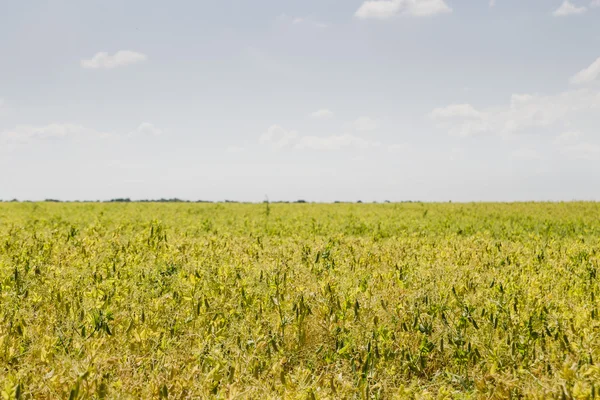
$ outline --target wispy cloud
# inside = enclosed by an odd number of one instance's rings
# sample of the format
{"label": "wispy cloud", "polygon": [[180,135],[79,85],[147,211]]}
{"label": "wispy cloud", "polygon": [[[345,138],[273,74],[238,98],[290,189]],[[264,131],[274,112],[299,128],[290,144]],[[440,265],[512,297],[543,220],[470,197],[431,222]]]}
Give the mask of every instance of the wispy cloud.
{"label": "wispy cloud", "polygon": [[600,56],[592,64],[586,68],[580,71],[571,78],[570,82],[574,84],[583,84],[591,82],[599,78],[600,76]]}
{"label": "wispy cloud", "polygon": [[576,160],[591,160],[593,161],[600,160],[600,145],[583,140],[585,135],[578,131],[566,131],[556,136],[553,141],[555,148],[559,154],[569,159]]}
{"label": "wispy cloud", "polygon": [[326,23],[315,20],[313,18],[307,17],[296,17],[298,18],[294,18],[292,22],[294,25],[298,25],[303,24],[313,26],[317,28],[327,28],[329,25]]}
{"label": "wispy cloud", "polygon": [[554,16],[559,17],[583,14],[588,10],[585,6],[577,6],[568,0],[565,0],[553,13]]}
{"label": "wispy cloud", "polygon": [[477,118],[481,117],[481,112],[477,111],[472,105],[468,104],[454,104],[444,107],[436,108],[430,113],[430,117],[435,119],[446,118],[453,118],[457,117],[462,118]]}
{"label": "wispy cloud", "polygon": [[550,134],[558,130],[559,132],[567,127],[574,126],[581,120],[600,122],[600,92],[589,89],[580,89],[552,95],[524,94],[513,94],[508,105],[492,107],[479,110],[470,105],[453,105],[432,111],[429,115],[436,123],[439,128],[447,130],[450,135],[464,137],[487,133],[508,137],[525,133],[538,131]]}
{"label": "wispy cloud", "polygon": [[[454,104],[437,108],[429,113],[429,118],[433,120],[439,128],[447,130],[450,135],[464,137],[482,133],[489,133],[507,137],[529,132],[542,132],[555,135],[563,131],[573,131],[582,120],[597,126],[600,122],[600,91],[593,86],[588,88],[567,91],[551,95],[529,94],[513,94],[507,105],[478,109],[469,103]],[[570,78],[570,83],[579,84],[590,83],[600,78],[600,57],[590,65]]]}
{"label": "wispy cloud", "polygon": [[313,118],[319,119],[320,118],[327,118],[333,116],[333,112],[331,110],[327,109],[320,109],[310,114],[310,117]]}
{"label": "wispy cloud", "polygon": [[356,17],[362,19],[388,19],[397,15],[406,15],[418,17],[432,16],[433,15],[452,12],[452,10],[444,0],[370,0],[364,2],[355,13]]}
{"label": "wispy cloud", "polygon": [[303,26],[323,29],[329,27],[328,23],[320,21],[314,18],[309,16],[303,17],[291,17],[286,14],[282,14],[277,17],[277,22],[282,23],[286,25],[290,25]]}
{"label": "wispy cloud", "polygon": [[295,148],[300,149],[325,150],[339,150],[345,148],[362,149],[366,149],[374,147],[380,147],[381,142],[369,140],[349,134],[344,134],[340,135],[335,135],[322,137],[316,136],[301,136],[295,145]]}
{"label": "wispy cloud", "polygon": [[129,136],[147,136],[154,137],[162,135],[163,131],[151,123],[147,122],[143,122],[134,130],[129,133]]}
{"label": "wispy cloud", "polygon": [[135,138],[161,135],[164,132],[152,124],[144,121],[136,129],[125,134],[119,134],[115,132],[104,132],[78,124],[70,123],[53,123],[45,125],[18,125],[12,129],[7,130],[0,132],[0,143],[17,145],[30,144],[37,142],[48,141],[63,141],[70,140],[77,141],[107,139],[115,139],[129,137]]}
{"label": "wispy cloud", "polygon": [[353,126],[355,130],[362,131],[372,131],[377,129],[379,125],[378,121],[375,120],[367,116],[362,116],[353,122]]}
{"label": "wispy cloud", "polygon": [[97,131],[77,124],[67,123],[54,123],[42,126],[24,125],[19,125],[12,129],[0,132],[0,140],[5,143],[27,144],[39,141],[57,140],[61,140],[79,138],[98,138],[110,135],[103,133]]}
{"label": "wispy cloud", "polygon": [[568,131],[560,134],[556,136],[553,142],[556,145],[560,145],[558,146],[569,144],[571,144],[576,141],[581,137],[581,133],[578,131]]}
{"label": "wispy cloud", "polygon": [[259,139],[260,143],[268,145],[274,149],[277,150],[290,146],[297,137],[297,132],[288,130],[278,125],[273,125],[268,128],[268,130],[261,135]]}
{"label": "wispy cloud", "polygon": [[268,130],[259,137],[259,142],[270,147],[275,150],[280,150],[286,148],[292,148],[298,150],[317,150],[326,151],[346,149],[364,149],[373,148],[381,146],[380,141],[368,139],[346,133],[338,135],[328,135],[324,136],[310,135],[300,135],[295,131],[288,130],[278,125],[272,125]]}
{"label": "wispy cloud", "polygon": [[600,160],[600,145],[589,143],[579,143],[577,144],[571,145],[564,147],[560,152],[569,158],[581,160],[594,160],[592,161]]}
{"label": "wispy cloud", "polygon": [[146,61],[148,59],[147,55],[137,52],[126,50],[121,50],[112,55],[106,52],[100,52],[96,54],[92,58],[81,60],[80,64],[83,68],[92,69],[111,69],[134,64]]}

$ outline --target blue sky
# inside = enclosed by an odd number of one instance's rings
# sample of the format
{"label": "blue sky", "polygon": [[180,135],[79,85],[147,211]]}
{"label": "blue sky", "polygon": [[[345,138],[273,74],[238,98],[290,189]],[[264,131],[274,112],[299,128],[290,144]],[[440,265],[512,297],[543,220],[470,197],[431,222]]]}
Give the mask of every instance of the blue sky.
{"label": "blue sky", "polygon": [[115,197],[261,201],[267,196],[273,200],[353,201],[414,200],[439,201],[600,200],[600,121],[600,1],[596,0],[468,0],[340,0],[100,1],[33,1],[5,3],[0,21],[0,199],[109,199]]}

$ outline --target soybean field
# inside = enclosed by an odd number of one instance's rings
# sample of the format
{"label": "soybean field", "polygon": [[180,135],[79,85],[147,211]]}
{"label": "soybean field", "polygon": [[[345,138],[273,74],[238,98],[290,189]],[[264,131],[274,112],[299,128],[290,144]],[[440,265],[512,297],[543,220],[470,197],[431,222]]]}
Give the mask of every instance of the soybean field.
{"label": "soybean field", "polygon": [[94,203],[14,203],[0,203],[0,390],[4,399],[205,399],[452,399],[561,398],[590,399],[600,396],[600,270],[600,204],[580,202],[560,203],[482,203],[464,204],[392,203],[388,204]]}

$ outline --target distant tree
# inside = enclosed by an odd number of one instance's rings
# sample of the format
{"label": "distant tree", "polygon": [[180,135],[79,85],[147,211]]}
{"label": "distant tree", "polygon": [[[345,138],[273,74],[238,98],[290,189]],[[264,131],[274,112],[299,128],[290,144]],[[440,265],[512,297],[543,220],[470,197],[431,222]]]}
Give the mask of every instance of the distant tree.
{"label": "distant tree", "polygon": [[297,200],[296,203],[302,203],[300,204],[308,203],[306,201],[301,199],[302,200]]}

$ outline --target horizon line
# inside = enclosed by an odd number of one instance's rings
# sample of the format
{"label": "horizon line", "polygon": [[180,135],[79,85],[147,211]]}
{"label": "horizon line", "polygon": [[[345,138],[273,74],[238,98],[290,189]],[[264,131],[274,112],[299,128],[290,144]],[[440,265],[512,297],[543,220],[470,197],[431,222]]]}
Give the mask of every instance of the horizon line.
{"label": "horizon line", "polygon": [[101,200],[89,200],[69,199],[65,200],[49,198],[41,200],[22,199],[14,198],[9,200],[0,199],[0,203],[171,203],[220,204],[224,203],[239,204],[262,204],[266,203],[277,204],[412,204],[446,204],[450,203],[463,204],[487,204],[491,203],[504,204],[533,203],[598,203],[600,200],[585,200],[581,199],[561,200],[388,200],[378,201],[346,200],[324,201],[314,201],[302,199],[294,200],[270,200],[266,199],[261,201],[239,200],[221,199],[223,200],[204,200],[200,199],[194,200],[175,198],[145,199],[117,198]]}

